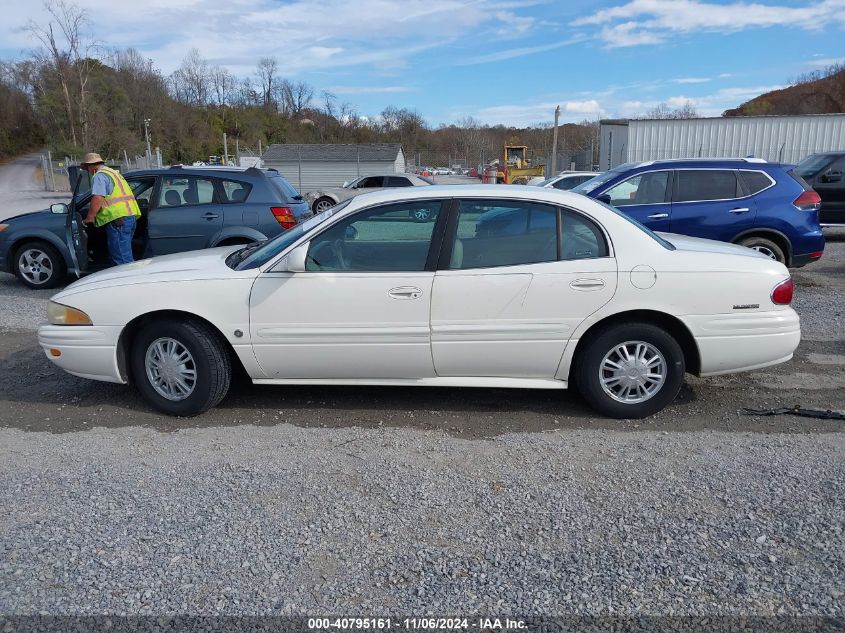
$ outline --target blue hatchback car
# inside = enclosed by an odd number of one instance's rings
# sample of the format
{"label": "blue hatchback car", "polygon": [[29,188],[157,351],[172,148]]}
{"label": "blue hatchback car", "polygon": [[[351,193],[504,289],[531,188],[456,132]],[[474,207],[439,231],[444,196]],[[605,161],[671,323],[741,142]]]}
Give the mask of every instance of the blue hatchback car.
{"label": "blue hatchback car", "polygon": [[760,159],[695,159],[663,160],[623,164],[575,187],[573,191],[612,205],[653,231],[670,232],[740,244],[756,250],[791,267],[799,267],[821,258],[825,242],[819,222],[820,196],[788,165],[770,163]]}

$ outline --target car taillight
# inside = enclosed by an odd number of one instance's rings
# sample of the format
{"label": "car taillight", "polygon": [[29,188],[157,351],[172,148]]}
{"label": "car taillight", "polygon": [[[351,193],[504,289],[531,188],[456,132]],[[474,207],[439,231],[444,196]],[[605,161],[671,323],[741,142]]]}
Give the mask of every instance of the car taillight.
{"label": "car taillight", "polygon": [[297,224],[297,220],[293,212],[293,210],[287,207],[271,207],[271,211],[277,221],[283,228],[288,229],[292,228]]}
{"label": "car taillight", "polygon": [[821,203],[821,198],[815,191],[809,190],[811,191],[804,191],[800,196],[793,201],[793,205],[801,211],[815,211],[820,209]]}
{"label": "car taillight", "polygon": [[779,283],[773,290],[771,295],[771,299],[774,304],[781,305],[789,305],[791,302],[793,297],[794,285],[791,277]]}

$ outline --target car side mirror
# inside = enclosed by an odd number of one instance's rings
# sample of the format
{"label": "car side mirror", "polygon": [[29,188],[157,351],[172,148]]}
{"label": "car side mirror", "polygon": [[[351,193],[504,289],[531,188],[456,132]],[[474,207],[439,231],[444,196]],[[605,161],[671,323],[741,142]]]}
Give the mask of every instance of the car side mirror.
{"label": "car side mirror", "polygon": [[609,205],[611,204],[611,198],[609,194],[602,194],[595,198],[599,201]]}
{"label": "car side mirror", "polygon": [[344,181],[343,185],[341,186],[344,188],[345,188],[349,185],[349,181]]}
{"label": "car side mirror", "polygon": [[833,183],[840,182],[842,178],[842,171],[831,171],[822,176],[822,181],[826,183]]}
{"label": "car side mirror", "polygon": [[67,214],[69,210],[68,205],[64,203],[53,203],[50,207],[50,212],[54,214]]}
{"label": "car side mirror", "polygon": [[277,265],[272,268],[271,272],[290,272],[292,273],[305,272],[305,268],[306,258],[310,242],[306,242],[301,244],[288,253]]}

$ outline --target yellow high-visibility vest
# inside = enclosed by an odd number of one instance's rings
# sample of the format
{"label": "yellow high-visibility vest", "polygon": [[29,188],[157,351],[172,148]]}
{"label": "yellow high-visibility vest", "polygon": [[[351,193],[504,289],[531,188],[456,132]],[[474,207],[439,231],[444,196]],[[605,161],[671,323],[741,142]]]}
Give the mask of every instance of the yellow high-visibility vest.
{"label": "yellow high-visibility vest", "polygon": [[139,217],[141,213],[130,186],[120,173],[103,165],[96,173],[104,173],[113,181],[112,193],[105,197],[105,204],[98,212],[95,219],[95,226],[99,227],[119,218],[132,215]]}

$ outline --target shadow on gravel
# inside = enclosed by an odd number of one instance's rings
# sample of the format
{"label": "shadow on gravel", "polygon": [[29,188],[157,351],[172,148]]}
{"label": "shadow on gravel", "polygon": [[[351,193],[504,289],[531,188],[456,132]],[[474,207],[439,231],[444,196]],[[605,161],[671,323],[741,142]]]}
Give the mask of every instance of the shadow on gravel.
{"label": "shadow on gravel", "polygon": [[646,420],[613,420],[596,416],[573,391],[502,389],[298,386],[294,387],[254,386],[245,378],[236,379],[226,399],[216,408],[194,418],[175,418],[159,414],[148,407],[131,387],[78,379],[52,366],[28,334],[0,336],[0,426],[32,431],[63,432],[83,431],[96,427],[148,426],[164,432],[188,428],[247,425],[268,426],[287,423],[303,427],[322,428],[360,427],[365,428],[395,427],[422,430],[439,430],[458,437],[485,438],[511,432],[545,432],[568,429],[699,431],[828,432],[842,429],[840,423],[783,416],[771,418],[737,416],[740,406],[791,406],[800,399],[783,403],[767,394],[764,399],[747,397],[748,381],[740,378],[689,379],[673,406]]}

